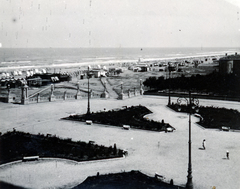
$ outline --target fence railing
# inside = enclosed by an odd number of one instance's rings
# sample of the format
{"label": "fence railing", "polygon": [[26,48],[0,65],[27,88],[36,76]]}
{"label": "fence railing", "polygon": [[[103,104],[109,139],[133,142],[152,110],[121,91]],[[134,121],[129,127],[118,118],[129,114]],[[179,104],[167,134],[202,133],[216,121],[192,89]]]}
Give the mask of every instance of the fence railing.
{"label": "fence railing", "polygon": [[[48,97],[46,94],[43,96],[40,95],[40,94],[32,96],[31,96],[26,99],[28,103],[32,103],[47,102],[53,101],[58,100],[56,101],[62,100],[66,100],[81,99],[88,98],[88,94],[86,93],[70,94],[66,94],[66,93],[54,95],[54,92],[52,96],[49,93]],[[15,96],[10,96],[0,97],[0,101],[10,103],[21,103],[22,97],[19,95]],[[129,90],[128,92],[124,92],[123,96],[121,97],[125,98],[123,99],[141,95],[139,90],[132,91],[134,90]],[[101,98],[101,94],[100,93],[92,92],[91,94],[91,98]],[[119,96],[119,93],[118,94]]]}

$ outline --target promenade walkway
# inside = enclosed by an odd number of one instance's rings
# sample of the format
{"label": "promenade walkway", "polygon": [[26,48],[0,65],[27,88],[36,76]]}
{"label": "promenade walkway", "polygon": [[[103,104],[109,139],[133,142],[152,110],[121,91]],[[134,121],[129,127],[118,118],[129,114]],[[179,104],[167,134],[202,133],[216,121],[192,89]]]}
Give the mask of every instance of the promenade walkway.
{"label": "promenade walkway", "polygon": [[[87,100],[71,101],[58,101],[51,103],[32,104],[23,106],[19,105],[7,104],[0,105],[1,125],[0,132],[4,132],[12,130],[14,126],[16,130],[23,131],[35,134],[42,133],[56,134],[58,136],[75,140],[89,141],[90,140],[94,141],[98,144],[108,146],[116,143],[118,148],[124,149],[128,150],[129,154],[126,158],[121,159],[91,162],[76,163],[69,163],[69,161],[45,161],[20,163],[9,166],[2,166],[0,169],[0,180],[29,188],[60,188],[58,187],[70,188],[84,181],[88,176],[95,175],[99,172],[101,174],[114,173],[124,171],[138,170],[153,177],[156,172],[166,177],[166,181],[173,179],[175,184],[184,186],[187,180],[188,158],[188,115],[184,113],[174,112],[166,107],[168,97],[142,96],[132,98],[123,100],[109,99],[91,99],[91,111],[99,111],[105,108],[110,109],[142,104],[154,112],[148,115],[147,118],[161,121],[163,118],[166,123],[170,123],[177,130],[172,133],[145,131],[132,129],[128,130],[124,130],[118,127],[102,125],[87,125],[81,122],[64,121],[59,119],[74,113],[86,113],[87,107]],[[216,189],[234,189],[240,187],[240,143],[240,132],[225,132],[214,129],[203,129],[196,124],[197,117],[192,116],[192,154],[193,176],[194,189],[210,189],[216,186]],[[204,105],[231,108],[240,110],[240,103],[226,101],[204,100],[200,99],[200,105]],[[206,139],[206,150],[201,150],[203,139]],[[226,160],[226,150],[230,151],[230,159]],[[175,101],[176,97],[171,99]]]}

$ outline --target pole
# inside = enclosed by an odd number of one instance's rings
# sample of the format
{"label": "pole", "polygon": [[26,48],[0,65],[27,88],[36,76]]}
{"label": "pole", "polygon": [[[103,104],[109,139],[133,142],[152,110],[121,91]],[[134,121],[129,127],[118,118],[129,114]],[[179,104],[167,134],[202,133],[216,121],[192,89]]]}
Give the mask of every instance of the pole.
{"label": "pole", "polygon": [[88,80],[88,101],[87,114],[90,114],[90,96],[89,92],[90,94],[89,87],[89,65],[88,68],[87,76]]}
{"label": "pole", "polygon": [[187,178],[188,178],[186,186],[187,189],[193,189],[192,176],[192,170],[191,155],[191,118],[192,106],[191,95],[191,91],[189,91],[189,143],[188,141],[189,145],[189,155],[188,170],[188,174]]}
{"label": "pole", "polygon": [[168,106],[172,105],[171,104],[171,100],[170,91],[170,68],[168,66],[169,72],[169,91],[168,89],[169,94],[168,97],[169,95],[168,102]]}

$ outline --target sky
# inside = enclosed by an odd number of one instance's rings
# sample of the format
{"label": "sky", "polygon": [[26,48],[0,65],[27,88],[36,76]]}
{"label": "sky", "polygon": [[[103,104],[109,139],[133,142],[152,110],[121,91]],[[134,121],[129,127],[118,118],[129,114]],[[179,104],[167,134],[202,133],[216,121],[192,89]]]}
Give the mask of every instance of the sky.
{"label": "sky", "polygon": [[75,48],[83,47],[85,48],[94,47],[99,48],[120,47],[124,48],[139,47],[240,47],[240,0],[1,0],[0,13],[0,47],[5,48]]}

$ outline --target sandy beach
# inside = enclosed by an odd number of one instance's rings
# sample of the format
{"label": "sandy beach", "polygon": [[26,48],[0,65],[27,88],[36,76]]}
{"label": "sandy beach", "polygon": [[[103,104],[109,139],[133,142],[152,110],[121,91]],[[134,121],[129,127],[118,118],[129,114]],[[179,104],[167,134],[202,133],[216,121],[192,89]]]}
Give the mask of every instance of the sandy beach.
{"label": "sandy beach", "polygon": [[[174,112],[166,107],[167,102],[167,98],[163,97],[147,96],[140,96],[124,100],[108,99],[91,99],[91,111],[98,111],[104,108],[108,109],[119,108],[126,105],[128,106],[142,104],[151,110],[153,114],[148,115],[148,118],[160,121],[163,119],[168,123],[175,127],[176,131],[172,133],[164,133],[136,130],[132,129],[128,131],[120,129],[122,128],[94,124],[90,126],[80,122],[61,121],[60,118],[77,113],[85,113],[87,108],[87,100],[74,100],[24,105],[5,104],[1,104],[0,109],[2,120],[0,132],[12,131],[13,127],[17,130],[36,134],[40,133],[47,134],[55,134],[63,138],[71,138],[75,140],[87,141],[91,140],[99,144],[108,146],[116,143],[119,148],[128,150],[129,154],[126,158],[113,160],[108,160],[92,162],[72,163],[71,161],[49,160],[27,163],[18,163],[6,166],[2,165],[0,168],[0,178],[2,181],[29,188],[70,188],[82,182],[89,176],[98,173],[103,174],[134,170],[139,170],[148,175],[153,176],[157,172],[165,177],[167,182],[173,179],[175,184],[184,186],[187,180],[188,144],[188,114]],[[240,137],[240,132],[225,132],[214,129],[203,129],[196,124],[197,117],[192,116],[192,152],[193,178],[194,188],[199,189],[211,188],[215,185],[217,189],[233,189],[240,185],[239,179],[240,175],[239,167],[240,149],[239,141]],[[240,111],[240,104],[236,102],[209,100],[204,100],[200,99],[200,104],[236,109]],[[206,139],[206,150],[200,150],[203,139]],[[230,151],[230,160],[226,160],[226,150]]]}
{"label": "sandy beach", "polygon": [[[73,69],[87,69],[88,66],[96,67],[99,65],[103,67],[103,66],[112,67],[118,67],[135,65],[139,63],[139,60],[141,61],[140,63],[151,64],[155,62],[165,62],[163,63],[172,62],[180,62],[196,60],[203,61],[206,59],[210,59],[207,63],[212,63],[211,58],[215,58],[216,56],[219,60],[219,58],[224,56],[224,54],[223,53],[215,52],[217,53],[206,54],[202,54],[190,56],[177,56],[172,55],[171,57],[159,58],[146,58],[126,59],[104,58],[95,58],[94,60],[88,61],[89,60],[78,62],[62,62],[62,60],[59,62],[53,62],[55,61],[45,64],[47,63],[41,63],[41,60],[39,63],[30,61],[17,61],[1,62],[0,71],[1,72],[12,72],[16,70],[27,71],[27,70],[40,69],[55,69],[53,68],[66,70]],[[230,52],[233,53],[235,52]]]}

